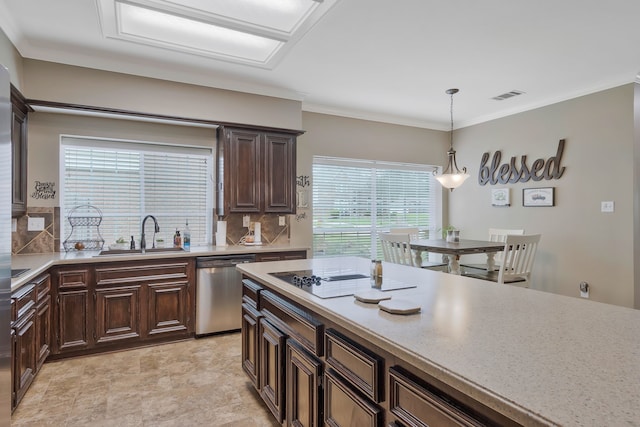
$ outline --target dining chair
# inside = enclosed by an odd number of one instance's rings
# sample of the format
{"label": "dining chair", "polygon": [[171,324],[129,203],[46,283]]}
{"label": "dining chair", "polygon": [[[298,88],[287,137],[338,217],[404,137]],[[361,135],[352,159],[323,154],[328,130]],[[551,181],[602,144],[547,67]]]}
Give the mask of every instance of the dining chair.
{"label": "dining chair", "polygon": [[[507,235],[524,235],[525,229],[509,229],[489,228],[489,241],[494,242],[505,242]],[[487,269],[487,265],[485,264],[462,263],[461,266],[465,270],[466,268],[485,270]],[[502,263],[503,256],[503,252],[497,252],[494,257],[495,263],[495,271],[498,271]]]}
{"label": "dining chair", "polygon": [[429,269],[442,270],[448,268],[448,264],[427,261],[423,261],[422,265],[418,266],[415,260],[415,256],[410,246],[410,240],[415,237],[409,233],[404,232],[402,233],[381,233],[379,236],[385,261],[400,264]]}
{"label": "dining chair", "polygon": [[512,284],[525,287],[529,285],[533,264],[541,236],[539,233],[534,235],[507,235],[503,252],[502,262],[498,271],[468,272],[464,272],[463,275],[480,279],[493,281],[502,284]]}

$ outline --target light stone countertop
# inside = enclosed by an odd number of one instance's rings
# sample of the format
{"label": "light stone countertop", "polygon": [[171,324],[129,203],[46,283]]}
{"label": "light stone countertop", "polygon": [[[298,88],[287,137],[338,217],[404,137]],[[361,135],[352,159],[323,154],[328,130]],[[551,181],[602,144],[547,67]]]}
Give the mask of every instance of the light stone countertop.
{"label": "light stone countertop", "polygon": [[327,299],[321,299],[271,276],[270,272],[311,269],[318,271],[352,270],[368,274],[371,261],[362,258],[345,257],[242,264],[236,267],[248,276],[268,285],[290,299],[337,323],[488,406],[525,425],[600,426],[640,426],[640,311],[578,298],[569,297],[428,270],[383,263],[384,277],[416,284],[418,288],[390,291],[393,299],[407,299],[421,306],[421,313],[407,316],[389,314],[378,309],[376,305],[359,303],[352,296]]}
{"label": "light stone countertop", "polygon": [[229,255],[248,254],[264,252],[305,251],[309,249],[308,247],[285,244],[275,244],[273,245],[260,245],[246,246],[240,245],[192,247],[190,251],[164,252],[148,252],[144,254],[117,255],[109,256],[105,255],[97,256],[100,251],[80,251],[60,252],[44,254],[15,255],[11,257],[11,269],[29,268],[29,271],[16,278],[11,279],[11,290],[15,291],[54,265],[66,265],[84,263],[94,263],[151,259],[206,256],[211,255]]}

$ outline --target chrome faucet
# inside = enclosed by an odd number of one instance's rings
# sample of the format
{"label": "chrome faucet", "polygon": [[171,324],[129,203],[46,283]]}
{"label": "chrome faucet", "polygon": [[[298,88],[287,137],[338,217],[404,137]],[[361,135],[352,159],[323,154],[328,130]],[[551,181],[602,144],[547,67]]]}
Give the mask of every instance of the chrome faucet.
{"label": "chrome faucet", "polygon": [[142,254],[146,253],[145,227],[145,224],[148,218],[152,219],[155,225],[154,232],[154,236],[153,241],[152,248],[155,248],[155,233],[158,233],[160,230],[158,223],[156,219],[153,215],[148,215],[143,219],[141,227],[141,235],[140,244],[141,252]]}

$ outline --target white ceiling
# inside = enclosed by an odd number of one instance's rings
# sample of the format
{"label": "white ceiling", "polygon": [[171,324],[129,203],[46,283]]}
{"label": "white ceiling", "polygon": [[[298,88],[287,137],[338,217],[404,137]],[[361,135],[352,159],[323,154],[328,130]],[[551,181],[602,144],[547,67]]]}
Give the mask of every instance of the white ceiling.
{"label": "white ceiling", "polygon": [[[459,128],[635,81],[640,68],[640,1],[630,0],[486,0],[482,1],[468,0],[337,0],[323,17],[287,50],[272,69],[254,67],[103,37],[97,0],[0,0],[0,25],[23,57],[293,99],[302,100],[304,110],[440,129],[449,129],[449,97],[444,90],[454,87],[461,89],[454,99],[455,128]],[[497,102],[490,98],[513,90],[524,91],[524,95]]]}

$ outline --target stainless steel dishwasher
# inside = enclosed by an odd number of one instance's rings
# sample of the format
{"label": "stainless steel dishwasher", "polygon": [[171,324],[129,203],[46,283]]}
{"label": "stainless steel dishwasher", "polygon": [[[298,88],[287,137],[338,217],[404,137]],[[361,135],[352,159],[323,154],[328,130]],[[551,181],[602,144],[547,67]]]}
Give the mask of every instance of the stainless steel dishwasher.
{"label": "stainless steel dishwasher", "polygon": [[231,255],[227,256],[196,257],[197,278],[196,301],[196,335],[203,335],[212,333],[239,330],[241,326],[241,316],[242,292],[241,273],[234,268],[237,264],[255,262],[255,255]]}

